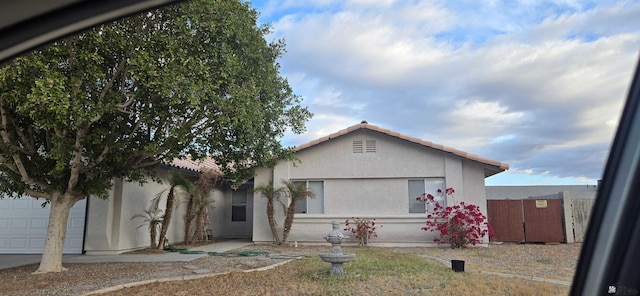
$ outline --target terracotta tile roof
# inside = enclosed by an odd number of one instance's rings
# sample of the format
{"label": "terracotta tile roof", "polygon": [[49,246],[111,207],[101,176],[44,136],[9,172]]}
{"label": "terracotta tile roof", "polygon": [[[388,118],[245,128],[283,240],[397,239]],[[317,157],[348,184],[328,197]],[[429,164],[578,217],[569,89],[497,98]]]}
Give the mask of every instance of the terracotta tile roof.
{"label": "terracotta tile roof", "polygon": [[220,168],[212,158],[208,157],[202,160],[197,160],[199,161],[192,160],[190,156],[188,156],[184,159],[179,159],[177,158],[167,165],[174,167],[186,170],[197,172],[202,172],[202,168],[212,169],[217,172],[220,172]]}
{"label": "terracotta tile roof", "polygon": [[387,135],[396,138],[417,144],[447,153],[466,159],[477,162],[485,166],[485,178],[509,169],[509,165],[501,162],[482,157],[449,147],[423,140],[418,138],[405,135],[367,123],[366,121],[363,121],[359,124],[357,124],[331,134],[298,146],[295,149],[296,152],[315,146],[319,144],[353,132],[359,130],[369,130]]}

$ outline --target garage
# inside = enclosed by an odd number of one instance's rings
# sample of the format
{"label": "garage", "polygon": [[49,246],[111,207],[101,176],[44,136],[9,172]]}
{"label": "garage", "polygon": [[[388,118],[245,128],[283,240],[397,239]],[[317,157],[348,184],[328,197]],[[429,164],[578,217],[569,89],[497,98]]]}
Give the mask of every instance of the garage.
{"label": "garage", "polygon": [[[0,199],[0,254],[40,254],[43,252],[46,236],[50,206],[42,207],[43,199],[37,200],[30,197],[24,197],[19,199],[14,199],[10,198]],[[75,204],[71,210],[67,227],[67,232],[64,244],[63,253],[68,254],[78,254],[82,253],[86,207],[86,198]]]}

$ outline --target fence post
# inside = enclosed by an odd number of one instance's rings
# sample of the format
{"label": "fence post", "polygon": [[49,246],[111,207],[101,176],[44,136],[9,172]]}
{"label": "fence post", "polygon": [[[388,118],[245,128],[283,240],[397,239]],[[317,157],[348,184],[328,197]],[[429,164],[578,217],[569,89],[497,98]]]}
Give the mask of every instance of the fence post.
{"label": "fence post", "polygon": [[574,243],[575,241],[573,229],[573,215],[572,206],[571,202],[572,202],[570,195],[568,191],[564,191],[559,193],[562,201],[563,209],[563,221],[565,233],[565,243]]}

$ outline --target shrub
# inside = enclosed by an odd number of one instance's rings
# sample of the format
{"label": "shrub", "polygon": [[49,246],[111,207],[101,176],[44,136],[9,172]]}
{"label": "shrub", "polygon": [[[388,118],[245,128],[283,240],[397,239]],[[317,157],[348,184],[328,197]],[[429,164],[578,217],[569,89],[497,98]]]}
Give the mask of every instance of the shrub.
{"label": "shrub", "polygon": [[344,231],[349,231],[353,234],[358,241],[358,246],[366,246],[371,237],[377,238],[377,234],[375,231],[377,226],[382,227],[381,223],[376,226],[375,218],[371,219],[351,218],[355,220],[352,223],[348,218],[345,222],[345,226]]}
{"label": "shrub", "polygon": [[[480,243],[485,235],[493,236],[493,230],[487,221],[486,217],[477,205],[460,202],[458,205],[443,207],[436,201],[433,213],[427,214],[427,219],[426,226],[421,229],[429,232],[437,231],[441,234],[435,238],[433,242],[450,244],[452,248],[459,248]],[[421,200],[426,203],[431,203],[435,200],[433,195],[425,193],[422,197],[418,197],[417,200]],[[447,195],[451,195],[456,191],[452,188],[447,188],[444,193]],[[442,189],[439,189],[437,193],[443,195]]]}

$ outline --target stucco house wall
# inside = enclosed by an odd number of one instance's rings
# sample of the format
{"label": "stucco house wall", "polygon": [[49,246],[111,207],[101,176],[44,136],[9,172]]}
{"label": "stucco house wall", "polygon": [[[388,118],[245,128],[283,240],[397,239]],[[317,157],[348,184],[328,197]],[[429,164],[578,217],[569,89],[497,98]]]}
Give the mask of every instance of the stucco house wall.
{"label": "stucco house wall", "polygon": [[212,196],[215,201],[210,207],[209,222],[213,237],[218,238],[236,238],[251,239],[252,237],[254,224],[253,209],[254,201],[253,203],[254,195],[251,187],[246,185],[240,187],[237,192],[242,192],[247,195],[246,214],[247,212],[246,221],[233,221],[232,216],[232,198],[234,191],[233,189],[219,190],[214,190],[214,194]]}
{"label": "stucco house wall", "polygon": [[[151,204],[151,200],[160,192],[168,188],[166,180],[166,169],[158,173],[165,181],[161,184],[150,180],[142,185],[138,183],[124,182],[120,180],[114,180],[114,186],[109,192],[108,198],[103,200],[93,196],[89,196],[87,215],[85,243],[84,249],[87,255],[117,254],[132,250],[150,246],[149,231],[147,225],[141,226],[144,222],[142,218],[131,219],[138,214],[144,214],[144,210],[148,209]],[[180,242],[184,241],[184,225],[186,210],[186,198],[181,189],[176,190],[177,201],[181,205],[174,210],[167,237],[170,243]],[[165,192],[158,207],[164,212],[167,192]]]}
{"label": "stucco house wall", "polygon": [[[456,188],[455,202],[463,201],[478,204],[486,214],[486,199],[484,185],[487,165],[440,149],[443,146],[428,147],[421,143],[408,141],[408,137],[366,124],[362,124],[334,134],[328,139],[322,139],[300,146],[296,154],[299,161],[282,161],[272,170],[262,168],[256,170],[255,185],[262,185],[273,180],[275,186],[282,186],[282,180],[301,181],[322,181],[324,204],[322,213],[296,213],[289,241],[308,243],[320,243],[329,231],[333,220],[341,222],[352,217],[375,218],[383,227],[377,229],[378,236],[371,244],[418,245],[431,245],[435,234],[422,231],[426,218],[426,213],[409,213],[409,180],[421,180],[434,178],[444,180],[444,187]],[[273,242],[266,218],[266,199],[255,195],[253,240],[257,242]],[[354,153],[355,146],[354,141],[362,141],[372,151]],[[276,208],[278,221],[283,221],[281,210]],[[506,169],[507,165],[499,164],[498,172]],[[449,197],[447,203],[452,205],[455,199]]]}

